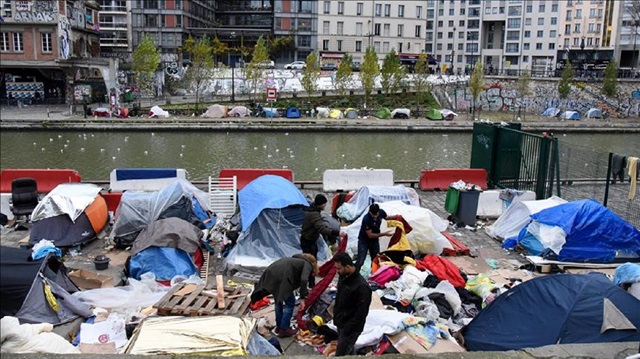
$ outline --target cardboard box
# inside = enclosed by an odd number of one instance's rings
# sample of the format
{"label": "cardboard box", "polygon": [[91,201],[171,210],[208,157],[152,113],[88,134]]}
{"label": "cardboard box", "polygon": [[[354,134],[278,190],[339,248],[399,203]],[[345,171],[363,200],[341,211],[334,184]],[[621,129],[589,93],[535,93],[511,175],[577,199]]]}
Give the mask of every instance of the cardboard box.
{"label": "cardboard box", "polygon": [[84,289],[91,289],[113,287],[113,277],[100,274],[87,270],[80,270],[75,270],[69,273],[69,277],[79,288]]}

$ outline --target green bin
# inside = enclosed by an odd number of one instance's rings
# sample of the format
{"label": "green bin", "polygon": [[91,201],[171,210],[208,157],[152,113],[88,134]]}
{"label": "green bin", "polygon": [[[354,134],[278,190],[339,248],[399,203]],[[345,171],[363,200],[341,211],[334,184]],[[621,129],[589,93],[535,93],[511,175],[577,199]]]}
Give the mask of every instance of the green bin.
{"label": "green bin", "polygon": [[449,187],[446,194],[445,204],[444,207],[447,212],[451,214],[455,214],[457,210],[459,201],[460,193],[460,191],[452,187]]}

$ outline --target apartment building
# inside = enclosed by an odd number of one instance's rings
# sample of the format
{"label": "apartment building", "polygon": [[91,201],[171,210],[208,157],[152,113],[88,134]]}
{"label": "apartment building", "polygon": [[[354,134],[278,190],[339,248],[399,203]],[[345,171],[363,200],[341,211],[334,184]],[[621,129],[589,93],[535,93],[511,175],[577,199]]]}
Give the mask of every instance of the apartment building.
{"label": "apartment building", "polygon": [[617,45],[618,33],[618,26],[622,2],[617,0],[568,0],[562,2],[562,19],[560,27],[561,32],[558,43],[559,47],[557,56],[558,67],[562,67],[566,59],[570,60],[574,68],[579,71],[585,71],[602,70],[610,60],[614,58],[614,51]]}
{"label": "apartment building", "polygon": [[130,63],[132,59],[131,24],[131,1],[123,0],[99,0],[100,8],[99,17],[101,57],[106,58],[118,58],[122,64]]}
{"label": "apartment building", "polygon": [[317,36],[318,40],[317,49],[321,63],[338,63],[345,53],[352,55],[354,64],[360,64],[368,47],[374,48],[380,60],[391,51],[395,51],[400,54],[401,59],[407,59],[414,62],[418,54],[425,52],[426,8],[426,1],[319,1]]}
{"label": "apartment building", "polygon": [[291,39],[290,46],[278,52],[273,60],[279,63],[287,63],[293,61],[304,61],[308,54],[316,50],[318,21],[318,0],[274,0],[274,36],[277,38],[286,38]]}
{"label": "apartment building", "polygon": [[621,7],[621,14],[619,17],[617,25],[618,29],[618,39],[614,42],[618,45],[616,57],[619,59],[619,67],[622,69],[635,69],[640,72],[640,1],[636,0],[623,0]]}

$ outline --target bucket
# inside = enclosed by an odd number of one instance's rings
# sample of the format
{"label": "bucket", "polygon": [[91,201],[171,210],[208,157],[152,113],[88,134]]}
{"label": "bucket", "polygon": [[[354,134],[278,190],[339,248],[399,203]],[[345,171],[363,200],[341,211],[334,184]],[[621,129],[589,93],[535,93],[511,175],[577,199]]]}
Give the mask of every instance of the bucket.
{"label": "bucket", "polygon": [[94,263],[96,270],[104,270],[108,268],[110,260],[110,258],[104,255],[99,255],[94,258]]}

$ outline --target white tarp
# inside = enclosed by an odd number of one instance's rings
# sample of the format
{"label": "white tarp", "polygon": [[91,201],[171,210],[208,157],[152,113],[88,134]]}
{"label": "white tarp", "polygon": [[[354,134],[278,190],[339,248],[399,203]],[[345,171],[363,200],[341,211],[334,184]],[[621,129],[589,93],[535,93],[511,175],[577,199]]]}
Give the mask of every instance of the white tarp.
{"label": "white tarp", "polygon": [[64,214],[67,214],[74,222],[95,199],[98,194],[101,190],[99,186],[87,183],[65,183],[59,185],[46,195],[44,199],[37,205],[32,214],[32,221],[36,221]]}
{"label": "white tarp", "polygon": [[160,117],[169,117],[169,112],[162,109],[158,106],[152,106],[149,113],[149,117],[155,117],[153,116]]}
{"label": "white tarp", "polygon": [[402,201],[404,203],[420,207],[420,199],[415,189],[401,185],[394,186],[367,186],[361,187],[349,201],[344,203],[337,209],[336,213],[339,217],[351,222],[368,210],[369,205],[374,202]]}
{"label": "white tarp", "polygon": [[226,106],[224,106],[217,104],[215,104],[208,107],[206,112],[202,115],[202,117],[211,118],[222,118],[227,116],[227,110]]}
{"label": "white tarp", "polygon": [[247,107],[243,106],[236,106],[226,113],[230,116],[235,117],[243,117],[248,116],[250,115],[250,111]]}
{"label": "white tarp", "polygon": [[552,207],[567,202],[567,201],[556,196],[553,196],[545,200],[525,201],[514,203],[508,207],[504,213],[498,218],[494,224],[486,228],[486,232],[493,238],[500,238],[504,239],[517,236],[522,228],[524,228],[531,220],[530,216],[544,209]]}
{"label": "white tarp", "polygon": [[[444,248],[452,248],[450,242],[443,236],[441,232],[447,230],[448,222],[442,219],[428,209],[415,205],[410,205],[406,204],[401,201],[391,201],[387,202],[379,203],[380,208],[384,210],[389,215],[395,215],[400,214],[411,226],[414,229],[406,235],[411,245],[411,248],[414,253],[429,254],[440,254]],[[357,253],[358,236],[361,225],[362,219],[365,214],[364,212],[357,220],[350,225],[342,228],[348,234],[348,240],[347,251],[353,254]],[[388,247],[389,237],[380,237],[380,248],[382,252]],[[386,223],[384,220],[381,226],[381,233],[387,230]]]}

